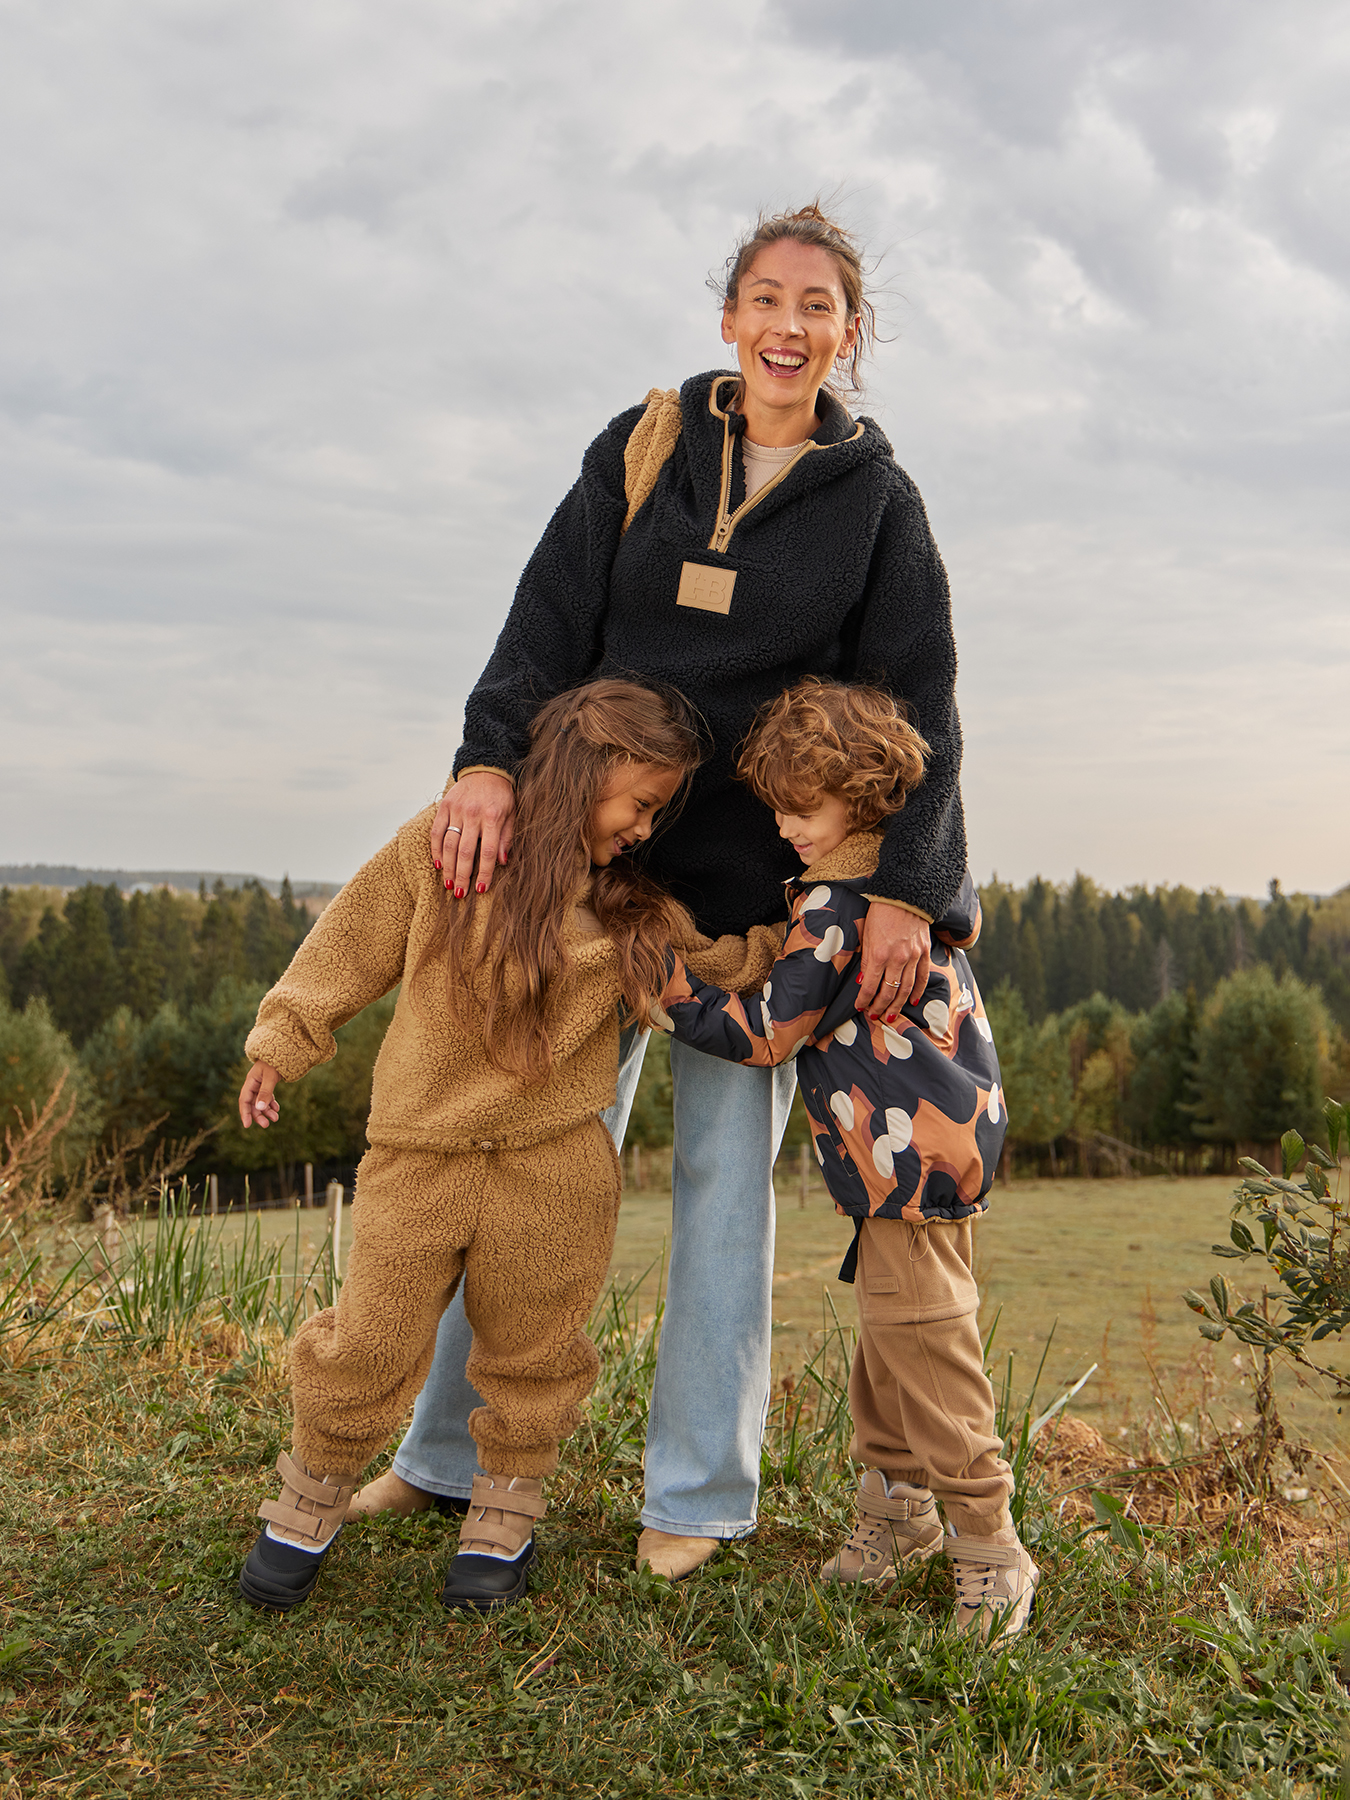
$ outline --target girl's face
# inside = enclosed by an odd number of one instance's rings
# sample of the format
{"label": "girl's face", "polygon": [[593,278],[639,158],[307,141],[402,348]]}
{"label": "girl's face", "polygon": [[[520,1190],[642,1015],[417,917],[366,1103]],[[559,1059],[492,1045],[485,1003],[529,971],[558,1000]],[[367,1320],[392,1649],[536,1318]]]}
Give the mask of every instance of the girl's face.
{"label": "girl's face", "polygon": [[624,762],[616,768],[591,814],[587,830],[587,845],[592,866],[604,867],[650,835],[655,817],[671,799],[683,780],[684,771],[649,764]]}
{"label": "girl's face", "polygon": [[761,249],[739,283],[737,304],[724,309],[722,335],[725,342],[736,346],[738,361],[750,396],[762,406],[784,409],[815,402],[819,389],[830,376],[837,358],[853,348],[858,325],[848,320],[846,298],[835,257],[822,248],[782,239]]}
{"label": "girl's face", "polygon": [[823,794],[814,811],[801,815],[774,812],[781,837],[791,842],[804,864],[809,867],[838,847],[850,833],[847,802],[836,794]]}

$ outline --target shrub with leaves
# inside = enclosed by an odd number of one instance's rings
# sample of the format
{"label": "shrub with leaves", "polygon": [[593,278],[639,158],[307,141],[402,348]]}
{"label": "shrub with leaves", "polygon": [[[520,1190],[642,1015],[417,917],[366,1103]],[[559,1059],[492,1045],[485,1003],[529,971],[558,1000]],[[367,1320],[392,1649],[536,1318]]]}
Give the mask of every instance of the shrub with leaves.
{"label": "shrub with leaves", "polygon": [[[1201,1316],[1200,1331],[1207,1338],[1220,1342],[1227,1331],[1268,1358],[1282,1354],[1305,1370],[1331,1380],[1339,1397],[1350,1397],[1350,1371],[1321,1364],[1309,1352],[1311,1346],[1342,1335],[1350,1323],[1350,1247],[1347,1243],[1347,1200],[1339,1157],[1343,1145],[1350,1151],[1350,1108],[1328,1099],[1323,1110],[1327,1124],[1329,1153],[1291,1129],[1281,1139],[1282,1173],[1278,1177],[1250,1157],[1240,1159],[1248,1174],[1235,1194],[1230,1244],[1212,1246],[1215,1255],[1243,1260],[1262,1255],[1278,1280],[1281,1309],[1272,1317],[1267,1289],[1260,1302],[1237,1299],[1222,1276],[1210,1282],[1210,1300],[1189,1289],[1183,1298]],[[1301,1184],[1289,1179],[1306,1155],[1306,1166]]]}

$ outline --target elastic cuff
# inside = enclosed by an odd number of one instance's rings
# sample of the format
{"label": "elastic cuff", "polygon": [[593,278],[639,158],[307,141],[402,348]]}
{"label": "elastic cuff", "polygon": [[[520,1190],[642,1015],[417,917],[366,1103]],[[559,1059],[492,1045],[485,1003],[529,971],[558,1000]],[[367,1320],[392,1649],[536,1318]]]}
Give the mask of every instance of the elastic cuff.
{"label": "elastic cuff", "polygon": [[556,1473],[559,1457],[558,1446],[530,1451],[509,1448],[497,1449],[486,1447],[480,1443],[478,1447],[478,1462],[484,1473],[493,1477],[547,1478]]}
{"label": "elastic cuff", "polygon": [[455,784],[466,776],[473,773],[491,773],[501,776],[509,782],[515,788],[515,776],[509,771],[494,765],[468,765],[452,774],[447,784],[447,789]]}
{"label": "elastic cuff", "polygon": [[878,903],[898,908],[920,918],[931,926],[934,921],[934,917],[913,904],[891,897],[865,893],[862,897],[872,903]]}

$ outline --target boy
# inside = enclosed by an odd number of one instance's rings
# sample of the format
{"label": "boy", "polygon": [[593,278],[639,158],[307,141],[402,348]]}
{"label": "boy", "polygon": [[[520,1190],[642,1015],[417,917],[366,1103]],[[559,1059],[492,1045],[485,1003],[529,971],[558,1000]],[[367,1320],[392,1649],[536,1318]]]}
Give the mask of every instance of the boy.
{"label": "boy", "polygon": [[[927,747],[886,692],[805,679],[760,713],[738,769],[807,865],[787,889],[791,913],[785,947],[759,997],[746,1002],[695,977],[677,958],[661,1000],[675,1036],[725,1060],[768,1066],[795,1056],[818,1161],[838,1211],[855,1219],[855,1237],[840,1278],[856,1282],[861,1325],[850,1382],[854,1459],[862,1465],[854,1533],[821,1572],[826,1581],[887,1587],[901,1565],[944,1551],[954,1566],[957,1627],[1008,1638],[1025,1628],[1040,1575],[1008,1516],[1013,1476],[1002,1455],[977,1324],[971,1220],[983,1211],[1007,1126],[992,1035],[964,949],[978,937],[981,909],[969,876],[933,932],[932,971],[919,1001],[864,1019],[856,1011],[863,927],[881,836],[876,828],[921,780]],[[942,1500],[946,1532],[938,1520],[934,1496]]]}

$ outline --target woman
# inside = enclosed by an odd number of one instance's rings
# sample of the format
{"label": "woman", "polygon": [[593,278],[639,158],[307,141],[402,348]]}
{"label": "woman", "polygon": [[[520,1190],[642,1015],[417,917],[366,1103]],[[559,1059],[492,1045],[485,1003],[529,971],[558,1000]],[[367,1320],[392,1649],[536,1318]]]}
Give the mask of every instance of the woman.
{"label": "woman", "polygon": [[[728,260],[721,337],[734,347],[740,374],[701,373],[679,389],[680,435],[638,512],[628,521],[624,453],[645,409],[629,408],[600,433],[525,570],[497,646],[466,707],[465,740],[431,834],[431,853],[453,894],[485,889],[510,850],[514,801],[511,774],[528,748],[527,721],[549,696],[603,672],[670,682],[703,712],[713,747],[678,818],[651,846],[646,861],[714,936],[777,919],[796,859],[767,812],[734,778],[735,753],[761,703],[804,674],[873,681],[906,700],[932,752],[926,782],[888,827],[866,922],[859,1010],[920,994],[929,976],[929,924],[947,908],[965,874],[966,846],[959,790],[960,734],[953,693],[956,665],[946,578],[919,496],[874,422],[852,419],[832,388],[852,386],[874,325],[855,242],[815,206],[759,221]],[[774,1225],[772,1171],[795,1085],[794,1072],[735,1068],[672,1044],[675,1126],[673,1227],[666,1310],[649,1422],[639,1563],[677,1579],[753,1528],[770,1368],[770,1303]],[[466,1500],[476,1466],[465,1420],[476,1400],[463,1375],[471,1340],[459,1303],[446,1312],[431,1373],[391,1472],[358,1494],[352,1512],[409,1511]],[[621,1144],[644,1045],[629,1041],[609,1126]]]}

